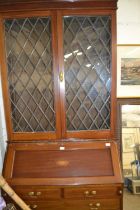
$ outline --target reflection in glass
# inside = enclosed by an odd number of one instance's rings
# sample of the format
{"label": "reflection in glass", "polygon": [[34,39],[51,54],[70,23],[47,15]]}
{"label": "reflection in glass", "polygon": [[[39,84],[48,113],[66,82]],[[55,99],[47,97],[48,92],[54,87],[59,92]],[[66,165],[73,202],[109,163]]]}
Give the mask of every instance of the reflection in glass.
{"label": "reflection in glass", "polygon": [[64,24],[64,62],[65,78],[66,100],[66,107],[67,129],[70,130],[91,130],[110,129],[110,107],[111,75],[111,20],[109,16],[68,16],[63,18]]}
{"label": "reflection in glass", "polygon": [[138,160],[138,155],[140,158],[140,154],[136,154],[136,149],[138,144],[139,146],[140,142],[140,105],[122,105],[122,146],[123,152],[122,156],[123,160],[123,169],[124,177],[133,177],[131,176],[138,173],[134,170],[134,169],[136,165],[133,165],[134,162]]}
{"label": "reflection in glass", "polygon": [[55,120],[54,101],[53,86],[52,63],[51,34],[51,21],[49,17],[44,18],[29,18],[21,19],[5,20],[6,45],[7,59],[8,76],[12,115],[13,130],[16,132],[24,132],[55,131]]}

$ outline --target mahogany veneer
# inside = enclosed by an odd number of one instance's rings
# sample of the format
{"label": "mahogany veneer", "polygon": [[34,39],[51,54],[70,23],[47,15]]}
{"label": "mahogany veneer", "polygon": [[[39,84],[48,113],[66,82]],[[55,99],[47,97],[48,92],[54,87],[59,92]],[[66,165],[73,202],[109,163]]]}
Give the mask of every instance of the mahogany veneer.
{"label": "mahogany veneer", "polygon": [[[77,141],[72,143],[68,142],[63,142],[63,147],[61,142],[48,144],[47,143],[39,144],[31,143],[33,144],[25,144],[21,143],[17,144],[10,144],[7,153],[4,173],[7,180],[11,185],[17,194],[27,203],[32,206],[37,206],[37,209],[45,210],[45,208],[52,210],[56,207],[59,209],[68,209],[68,210],[81,208],[82,210],[86,210],[94,208],[100,209],[99,205],[101,204],[101,209],[114,210],[121,210],[122,200],[122,180],[117,151],[117,147],[115,143],[110,141],[80,142]],[[11,155],[13,157],[11,162],[8,161]]]}
{"label": "mahogany veneer", "polygon": [[115,9],[117,8],[116,1],[118,0],[17,0],[13,2],[12,0],[5,0],[7,1],[1,0],[0,3],[0,12],[15,11],[23,10],[25,11],[43,9],[41,10],[47,9],[51,9],[58,8],[56,9],[81,8],[91,8],[110,9]]}

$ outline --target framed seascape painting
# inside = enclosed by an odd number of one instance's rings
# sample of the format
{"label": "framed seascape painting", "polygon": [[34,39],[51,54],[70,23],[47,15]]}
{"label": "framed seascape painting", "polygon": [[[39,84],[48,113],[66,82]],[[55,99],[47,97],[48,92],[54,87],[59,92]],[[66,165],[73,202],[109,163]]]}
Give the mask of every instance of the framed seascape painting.
{"label": "framed seascape painting", "polygon": [[140,45],[118,45],[117,48],[117,97],[120,98],[140,97]]}

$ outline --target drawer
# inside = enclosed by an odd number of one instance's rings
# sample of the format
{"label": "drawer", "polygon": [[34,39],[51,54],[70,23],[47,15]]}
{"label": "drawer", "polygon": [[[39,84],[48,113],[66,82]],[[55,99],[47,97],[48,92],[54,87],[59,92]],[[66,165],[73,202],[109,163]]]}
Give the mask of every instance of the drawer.
{"label": "drawer", "polygon": [[93,199],[95,200],[92,199],[88,200],[71,200],[71,201],[69,200],[65,201],[65,210],[75,210],[79,209],[86,210],[119,210],[120,208],[120,199]]}
{"label": "drawer", "polygon": [[93,198],[105,198],[103,197],[107,198],[114,197],[118,196],[122,194],[122,190],[120,188],[116,187],[92,187],[78,188],[75,187],[71,188],[65,188],[64,191],[64,198],[70,198],[68,199],[74,198],[74,199],[78,198],[81,199],[90,198],[88,199]]}
{"label": "drawer", "polygon": [[20,186],[20,188],[18,187],[13,187],[14,191],[22,198],[25,200],[56,200],[61,198],[61,189],[57,188],[53,188],[41,187],[36,187],[38,186],[34,187],[32,186],[30,187]]}
{"label": "drawer", "polygon": [[29,205],[32,210],[60,210],[65,209],[63,203],[63,202],[59,201],[61,202],[57,201],[59,202],[51,201],[48,202],[42,201],[43,202],[39,201],[26,201],[27,205]]}
{"label": "drawer", "polygon": [[[29,205],[32,210],[78,210],[76,209],[85,210],[120,210],[120,200],[118,199],[96,199],[92,200],[74,200],[52,201],[47,201],[49,202],[43,201],[28,201],[30,200],[25,201],[27,205]],[[22,209],[20,208],[19,208],[16,204],[17,209],[20,210]]]}

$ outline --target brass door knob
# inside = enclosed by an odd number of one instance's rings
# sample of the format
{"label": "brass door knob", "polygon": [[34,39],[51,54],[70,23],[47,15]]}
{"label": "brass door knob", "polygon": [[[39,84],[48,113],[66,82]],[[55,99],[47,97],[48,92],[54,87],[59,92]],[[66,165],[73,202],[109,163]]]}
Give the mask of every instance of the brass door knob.
{"label": "brass door knob", "polygon": [[29,192],[28,195],[30,196],[34,196],[35,193],[32,191],[33,192]]}
{"label": "brass door knob", "polygon": [[102,205],[100,203],[96,203],[96,206],[99,207]]}
{"label": "brass door knob", "polygon": [[92,196],[93,195],[96,195],[97,192],[93,190],[94,191],[91,191]]}
{"label": "brass door knob", "polygon": [[85,196],[89,196],[90,192],[89,191],[85,191],[84,194]]}
{"label": "brass door knob", "polygon": [[59,74],[59,78],[61,82],[63,82],[64,76],[63,72],[61,71]]}
{"label": "brass door knob", "polygon": [[41,192],[36,192],[37,197],[38,196],[42,194]]}
{"label": "brass door knob", "polygon": [[119,190],[119,194],[122,194],[124,192],[121,190]]}

